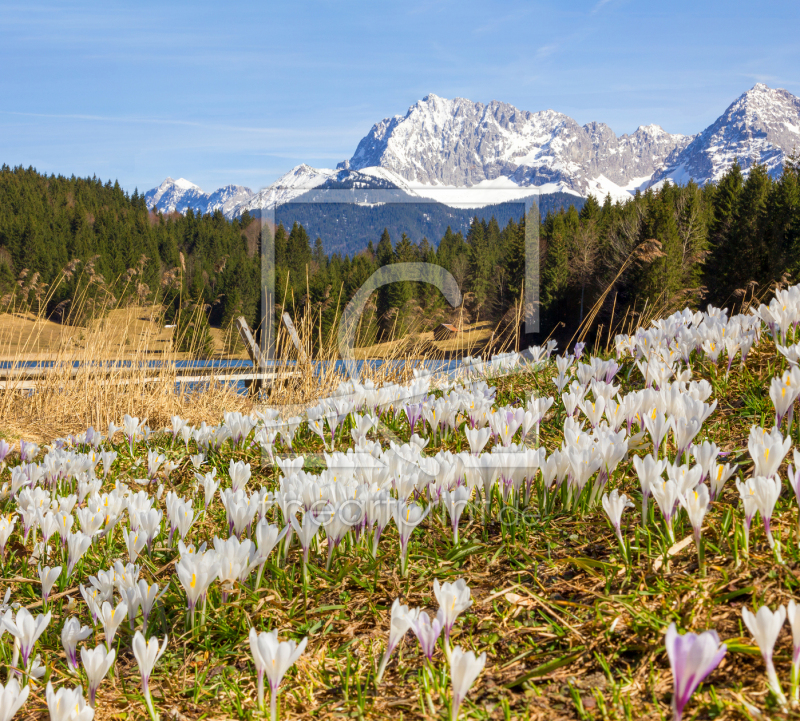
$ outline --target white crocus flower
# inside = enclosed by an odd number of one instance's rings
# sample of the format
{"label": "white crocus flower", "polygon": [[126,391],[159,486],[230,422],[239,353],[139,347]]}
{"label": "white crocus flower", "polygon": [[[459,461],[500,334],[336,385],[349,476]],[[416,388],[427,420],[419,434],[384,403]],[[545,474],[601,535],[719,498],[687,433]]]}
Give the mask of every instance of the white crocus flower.
{"label": "white crocus flower", "polygon": [[777,476],[765,477],[761,476],[757,476],[752,479],[752,485],[755,497],[755,503],[763,522],[765,531],[770,547],[774,548],[774,540],[770,528],[772,513],[782,490],[782,484],[780,480]]}
{"label": "white crocus flower", "polygon": [[91,721],[94,716],[94,709],[87,705],[84,699],[82,686],[78,686],[73,689],[61,686],[56,693],[50,681],[46,688],[46,701],[51,721]]}
{"label": "white crocus flower", "polygon": [[768,477],[776,474],[783,460],[791,447],[791,437],[784,438],[780,430],[775,426],[769,433],[757,426],[752,426],[748,443],[748,449],[754,463],[754,476],[763,476]]}
{"label": "white crocus flower", "polygon": [[169,583],[159,595],[159,588],[158,584],[148,584],[146,580],[140,579],[138,582],[138,594],[141,604],[143,620],[143,633],[146,633],[147,629],[148,620],[156,601],[160,598],[168,591]]}
{"label": "white crocus flower", "polygon": [[671,480],[667,480],[653,486],[652,491],[654,497],[661,511],[668,529],[670,539],[674,544],[674,533],[672,525],[672,520],[675,508],[680,496],[679,488],[675,482]]}
{"label": "white crocus flower", "polygon": [[5,547],[12,532],[13,532],[16,521],[16,516],[11,515],[9,516],[0,517],[0,559],[3,558],[5,551]]}
{"label": "white crocus flower", "polygon": [[407,559],[408,545],[411,535],[416,527],[421,524],[430,511],[430,506],[424,509],[420,506],[414,503],[407,503],[403,501],[397,501],[394,505],[392,511],[393,518],[398,529],[401,555],[401,573],[405,577],[407,573]]}
{"label": "white crocus flower", "polygon": [[754,638],[761,652],[766,667],[769,687],[773,692],[781,705],[785,705],[786,701],[777,676],[772,659],[774,647],[786,617],[786,608],[782,605],[773,613],[766,605],[759,608],[757,613],[753,614],[745,605],[742,609],[742,617],[747,627]]}
{"label": "white crocus flower", "polygon": [[625,494],[620,494],[617,489],[613,489],[610,494],[604,494],[602,497],[602,505],[604,510],[612,524],[620,544],[624,546],[624,542],[621,532],[621,519],[623,511],[629,507],[633,507],[633,503],[628,498]]}
{"label": "white crocus flower", "polygon": [[96,693],[101,683],[114,663],[115,659],[115,650],[108,651],[102,644],[97,646],[94,650],[88,650],[84,645],[81,649],[81,660],[89,682],[89,703],[90,707],[94,708],[95,704]]}
{"label": "white crocus flower", "polygon": [[416,619],[419,612],[418,609],[410,609],[405,605],[401,605],[399,599],[395,599],[391,608],[391,613],[390,630],[386,650],[383,656],[379,670],[376,679],[376,685],[380,683],[387,664],[392,652],[402,640]]}
{"label": "white crocus flower", "polygon": [[24,689],[20,689],[19,683],[15,675],[12,674],[6,685],[0,684],[0,721],[10,721],[27,700],[30,690],[30,685],[26,685]]}
{"label": "white crocus flower", "polygon": [[783,420],[789,412],[797,398],[798,391],[790,385],[784,382],[780,378],[774,377],[771,381],[769,395],[775,409],[775,426],[780,428]]}
{"label": "white crocus flower", "polygon": [[698,466],[702,469],[700,480],[701,483],[707,478],[709,478],[716,468],[716,461],[719,454],[719,449],[715,443],[704,440],[703,444],[692,446],[692,453]]}
{"label": "white crocus flower", "polygon": [[195,612],[198,602],[203,599],[211,583],[215,580],[219,570],[216,561],[206,560],[205,556],[198,558],[196,553],[185,553],[176,565],[176,571],[187,596],[187,606],[191,619],[191,625],[194,626]]}
{"label": "white crocus flower", "polygon": [[651,411],[643,415],[644,424],[653,442],[653,453],[657,459],[660,446],[668,431],[670,426],[664,412],[656,407],[653,407]]}
{"label": "white crocus flower", "polygon": [[166,635],[163,642],[159,649],[159,643],[157,638],[153,637],[147,642],[141,632],[137,631],[133,639],[132,645],[134,654],[140,671],[142,687],[142,691],[152,718],[157,719],[152,705],[152,701],[149,689],[149,681],[156,663],[163,654],[169,641]]}
{"label": "white crocus flower", "polygon": [[251,562],[251,554],[254,549],[254,545],[248,538],[240,542],[234,535],[225,540],[214,537],[214,544],[218,573],[218,579],[222,585],[222,601],[226,601],[229,593],[233,591],[237,582],[245,580],[254,566]]}
{"label": "white crocus flower", "polygon": [[229,468],[229,473],[234,493],[239,490],[243,490],[251,476],[251,466],[243,461],[234,462],[232,459]]}
{"label": "white crocus flower", "polygon": [[141,598],[137,584],[129,586],[124,586],[120,588],[120,594],[127,607],[127,613],[130,629],[132,633],[135,628],[135,620],[141,605]]}
{"label": "white crocus flower", "polygon": [[702,422],[699,418],[672,417],[670,421],[677,450],[677,458],[679,459],[689,448],[693,440],[701,428]]}
{"label": "white crocus flower", "polygon": [[77,658],[77,643],[89,637],[92,631],[90,627],[86,626],[81,626],[80,621],[75,617],[70,617],[64,624],[61,635],[62,644],[64,648],[67,660],[67,664],[71,671],[78,671]]}
{"label": "white crocus flower", "polygon": [[259,589],[265,563],[271,552],[283,539],[287,534],[291,526],[288,523],[283,529],[279,529],[277,525],[269,524],[264,517],[256,526],[256,533],[257,551],[255,554],[256,562],[258,565],[258,573],[255,588]]}
{"label": "white crocus flower", "polygon": [[251,650],[257,670],[258,680],[259,702],[260,708],[264,709],[264,693],[263,678],[266,673],[270,686],[270,704],[272,721],[276,721],[277,715],[277,690],[285,674],[303,653],[307,644],[307,637],[298,644],[292,640],[279,642],[277,629],[259,634],[252,627],[249,636]]}
{"label": "white crocus flower", "polygon": [[298,537],[303,551],[303,563],[307,565],[309,552],[312,542],[318,531],[321,525],[312,512],[307,512],[303,514],[302,523],[298,522],[296,516],[290,515],[289,521],[291,525]]}
{"label": "white crocus flower", "polygon": [[460,707],[478,676],[485,666],[486,656],[485,652],[478,657],[471,651],[465,652],[457,645],[452,651],[450,658],[450,668],[452,691],[451,717],[452,721],[457,721]]}
{"label": "white crocus flower", "polygon": [[791,682],[791,694],[795,704],[800,698],[800,605],[792,599],[787,603],[787,617],[792,631],[793,643],[792,669]]}
{"label": "white crocus flower", "polygon": [[215,480],[217,468],[213,468],[203,476],[198,473],[195,474],[195,478],[203,484],[204,496],[204,508],[207,510],[215,495],[220,485],[221,481]]}
{"label": "white crocus flower", "polygon": [[490,437],[491,433],[490,427],[479,429],[475,429],[465,428],[465,435],[469,444],[472,454],[478,456],[486,445]]}
{"label": "white crocus flower", "polygon": [[256,539],[258,552],[258,556],[262,564],[267,558],[276,545],[282,540],[287,533],[290,527],[288,524],[281,529],[276,525],[269,524],[266,519],[262,519],[256,526]]}
{"label": "white crocus flower", "polygon": [[599,396],[595,401],[584,400],[580,405],[581,409],[586,416],[592,427],[596,427],[599,423],[605,411],[606,404],[606,400],[603,396]]}
{"label": "white crocus flower", "polygon": [[453,539],[454,545],[458,545],[458,529],[460,518],[468,502],[470,493],[466,486],[460,485],[451,491],[447,490],[442,493],[442,503],[449,516],[453,533]]}
{"label": "white crocus flower", "polygon": [[129,556],[130,562],[135,563],[138,558],[139,553],[144,549],[147,539],[145,533],[138,530],[130,530],[123,528],[122,533]]}
{"label": "white crocus flower", "polygon": [[755,486],[752,478],[743,482],[737,480],[736,485],[742,501],[744,510],[745,550],[749,548],[749,537],[752,521],[758,509],[756,503]]}
{"label": "white crocus flower", "polygon": [[16,617],[12,622],[11,614],[7,613],[2,622],[5,627],[18,641],[23,662],[23,669],[27,669],[29,660],[35,644],[48,625],[51,619],[50,611],[44,615],[38,615],[35,620],[31,613],[26,608],[22,607],[16,612]]}
{"label": "white crocus flower", "polygon": [[649,454],[643,457],[633,455],[633,464],[640,482],[642,493],[642,522],[646,525],[648,516],[648,499],[652,492],[652,488],[657,484],[662,483],[662,475],[667,464],[667,460],[660,460]]}
{"label": "white crocus flower", "polygon": [[470,607],[472,603],[470,588],[466,584],[465,580],[461,578],[452,583],[446,582],[440,585],[438,579],[434,579],[433,591],[443,613],[445,641],[447,647],[452,629],[459,614]]}
{"label": "white crocus flower", "polygon": [[104,602],[100,611],[100,618],[105,634],[105,643],[108,650],[110,650],[117,630],[127,614],[128,608],[124,602],[120,602],[114,609],[109,602]]}
{"label": "white crocus flower", "polygon": [[91,537],[84,534],[79,531],[75,533],[70,533],[67,537],[66,543],[68,551],[67,578],[71,576],[75,566],[87,551],[91,544]]}
{"label": "white crocus flower", "polygon": [[702,524],[709,507],[709,495],[708,488],[702,483],[691,490],[680,496],[679,501],[686,511],[693,529],[695,543],[699,546],[700,544]]}
{"label": "white crocus flower", "polygon": [[731,465],[730,463],[723,465],[717,464],[709,476],[710,482],[710,500],[714,501],[719,498],[726,482],[735,472],[738,467],[738,464]]}
{"label": "white crocus flower", "polygon": [[39,576],[42,586],[42,596],[43,602],[47,602],[49,596],[53,586],[58,579],[61,573],[62,567],[60,566],[53,568],[47,566],[38,569]]}
{"label": "white crocus flower", "polygon": [[158,453],[158,450],[148,450],[147,458],[148,478],[152,480],[157,474],[159,469],[166,459],[164,455]]}

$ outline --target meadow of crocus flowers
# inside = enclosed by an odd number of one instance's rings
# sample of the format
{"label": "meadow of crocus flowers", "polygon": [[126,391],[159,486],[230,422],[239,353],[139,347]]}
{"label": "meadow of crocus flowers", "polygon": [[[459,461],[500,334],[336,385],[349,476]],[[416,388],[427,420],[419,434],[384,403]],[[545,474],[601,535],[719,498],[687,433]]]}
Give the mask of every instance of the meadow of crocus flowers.
{"label": "meadow of crocus flowers", "polygon": [[800,689],[800,569],[798,427],[792,416],[800,388],[800,346],[794,337],[800,318],[800,286],[777,290],[770,303],[732,317],[727,310],[683,311],[614,340],[614,352],[592,355],[581,344],[560,355],[555,343],[485,360],[467,359],[456,376],[419,375],[407,386],[343,381],[334,395],[299,414],[268,407],[248,416],[232,412],[193,427],[177,416],[169,428],[149,428],[146,419],[131,418],[47,444],[0,441],[2,492],[0,496],[0,657],[0,721],[27,718],[349,718],[602,719],[788,717],[797,712]]}

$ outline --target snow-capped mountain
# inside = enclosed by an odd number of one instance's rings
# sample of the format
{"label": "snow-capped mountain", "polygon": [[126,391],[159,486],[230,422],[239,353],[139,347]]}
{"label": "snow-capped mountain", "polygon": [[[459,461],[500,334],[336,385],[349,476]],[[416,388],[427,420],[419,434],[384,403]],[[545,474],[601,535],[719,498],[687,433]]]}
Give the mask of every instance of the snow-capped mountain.
{"label": "snow-capped mountain", "polygon": [[208,196],[197,186],[187,180],[180,178],[176,181],[168,177],[156,188],[146,192],[145,197],[148,208],[156,207],[164,213],[175,212],[185,213],[188,208],[196,209],[202,205],[204,207]]}
{"label": "snow-capped mountain", "polygon": [[654,180],[669,179],[679,183],[686,183],[690,178],[701,184],[718,180],[737,157],[745,172],[756,163],[764,164],[773,177],[779,176],[787,156],[796,148],[800,153],[800,99],[783,89],[772,89],[760,82],[741,96],[710,126],[693,138],[689,144],[672,158],[654,175]]}
{"label": "snow-capped mountain", "polygon": [[359,143],[353,156],[333,170],[299,165],[256,194],[240,186],[226,186],[210,196],[188,181],[169,179],[146,194],[148,205],[166,212],[191,208],[206,213],[220,207],[228,218],[277,206],[317,188],[397,188],[409,196],[429,198],[451,205],[479,206],[515,199],[534,193],[564,192],[585,197],[590,193],[602,199],[609,193],[614,201],[629,199],[635,191],[669,179],[682,184],[691,178],[701,184],[718,179],[737,157],[746,171],[756,162],[764,163],[773,175],[779,174],[787,156],[800,145],[800,99],[786,91],[758,84],[735,101],[711,126],[694,136],[671,134],[657,125],[640,126],[634,133],[618,136],[604,123],[579,124],[570,117],[552,110],[531,113],[494,100],[487,105],[458,98],[450,100],[431,94],[414,104],[406,113],[377,122]]}
{"label": "snow-capped mountain", "polygon": [[203,213],[212,213],[217,210],[221,210],[226,217],[232,217],[236,209],[250,200],[254,194],[250,188],[230,184],[218,189],[208,197],[206,208]]}
{"label": "snow-capped mountain", "polygon": [[640,127],[634,134],[617,137],[607,125],[596,122],[581,126],[567,116],[550,110],[532,113],[495,101],[486,105],[462,99],[448,100],[430,94],[410,108],[406,115],[383,120],[375,125],[360,143],[348,166],[357,169],[373,166],[385,167],[409,180],[431,185],[470,186],[505,176],[517,186],[556,184],[585,196],[590,189],[590,183],[601,175],[621,188],[637,178],[648,179],[676,149],[681,149],[691,140],[681,135],[671,135],[657,126]]}
{"label": "snow-capped mountain", "polygon": [[243,186],[229,185],[220,188],[210,195],[206,193],[196,185],[182,178],[175,180],[169,177],[163,181],[159,187],[146,192],[145,197],[148,208],[157,208],[164,213],[176,212],[185,213],[190,207],[194,212],[205,213],[212,213],[219,208],[228,218],[236,216],[236,208],[253,196],[253,191]]}
{"label": "snow-capped mountain", "polygon": [[282,176],[276,181],[249,198],[236,209],[236,216],[240,215],[246,210],[252,212],[274,207],[279,204],[287,202],[324,183],[335,174],[335,170],[325,169],[316,169],[304,164],[300,164]]}

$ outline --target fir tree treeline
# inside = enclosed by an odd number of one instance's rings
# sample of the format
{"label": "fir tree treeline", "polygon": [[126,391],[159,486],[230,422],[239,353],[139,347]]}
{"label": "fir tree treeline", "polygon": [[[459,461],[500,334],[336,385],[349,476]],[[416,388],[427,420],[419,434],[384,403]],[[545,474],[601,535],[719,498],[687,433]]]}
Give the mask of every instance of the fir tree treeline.
{"label": "fir tree treeline", "polygon": [[200,308],[209,323],[224,326],[240,314],[256,325],[260,319],[260,223],[246,215],[231,223],[219,212],[212,215],[176,214],[165,215],[148,212],[143,194],[127,195],[117,183],[103,183],[97,179],[41,175],[33,169],[0,167],[0,290],[5,306],[27,307],[57,319],[70,318],[70,302],[79,295],[91,304],[113,307],[133,296],[140,302],[160,301],[168,304],[167,320],[174,320],[179,303],[190,309]]}
{"label": "fir tree treeline", "polygon": [[295,223],[289,231],[281,223],[275,231],[276,292],[279,310],[286,309],[297,319],[305,313],[313,314],[315,328],[321,329],[322,342],[335,327],[345,305],[378,268],[395,263],[430,263],[442,266],[452,274],[464,294],[463,307],[451,308],[440,292],[431,285],[412,281],[401,281],[384,286],[374,293],[360,322],[356,339],[357,345],[366,345],[402,336],[409,330],[428,330],[442,322],[459,319],[466,323],[503,318],[519,296],[524,269],[524,218],[519,223],[511,219],[502,230],[495,218],[479,219],[476,215],[466,236],[448,228],[436,246],[424,237],[415,243],[404,233],[394,240],[385,228],[376,244],[370,241],[366,249],[352,257],[336,254],[325,256],[320,238],[312,245],[303,225]]}
{"label": "fir tree treeline", "polygon": [[800,163],[795,157],[788,161],[780,177],[773,180],[763,166],[754,166],[745,180],[737,161],[718,182],[701,187],[690,181],[685,187],[666,183],[660,189],[638,193],[630,203],[613,203],[608,199],[601,205],[591,196],[579,213],[573,208],[544,217],[541,235],[541,277],[542,329],[546,335],[561,322],[568,339],[596,302],[603,300],[595,323],[605,323],[606,331],[614,313],[613,329],[619,333],[619,322],[627,312],[629,318],[686,307],[704,307],[708,303],[731,307],[764,295],[773,282],[783,279],[793,282],[800,280]]}
{"label": "fir tree treeline", "polygon": [[[619,331],[619,320],[687,306],[735,305],[766,292],[775,280],[800,281],[800,162],[791,158],[780,177],[773,180],[762,166],[755,166],[745,180],[737,162],[716,184],[676,186],[670,183],[638,194],[628,203],[597,202],[592,196],[581,207],[549,212],[540,222],[540,265],[541,339],[555,329],[557,337],[568,340],[597,303],[599,309],[593,322]],[[68,314],[69,302],[79,290],[99,302],[125,302],[125,295],[167,303],[170,320],[183,303],[182,324],[193,318],[202,345],[207,339],[207,323],[226,328],[241,314],[255,327],[260,323],[260,222],[247,216],[230,222],[221,215],[155,214],[146,209],[144,197],[100,180],[43,176],[32,169],[0,168],[0,291],[4,299],[21,297],[32,306],[49,297],[44,313],[57,318]],[[441,322],[489,320],[511,326],[517,317],[525,269],[525,219],[511,220],[502,228],[495,218],[475,217],[466,235],[448,228],[438,243],[404,234],[394,238],[385,230],[356,255],[324,254],[322,238],[311,239],[301,223],[275,228],[276,304],[273,323],[285,309],[297,320],[312,319],[318,346],[332,336],[346,303],[379,267],[404,261],[440,264],[453,275],[465,297],[461,308],[451,309],[439,291],[426,284],[402,281],[375,291],[360,322],[356,343],[366,345],[400,336],[410,329],[429,330]]]}

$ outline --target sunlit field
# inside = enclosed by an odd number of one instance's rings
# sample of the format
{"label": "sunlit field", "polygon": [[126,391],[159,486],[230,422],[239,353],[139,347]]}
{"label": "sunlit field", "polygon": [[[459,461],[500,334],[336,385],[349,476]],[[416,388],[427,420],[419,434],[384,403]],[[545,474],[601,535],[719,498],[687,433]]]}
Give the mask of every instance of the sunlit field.
{"label": "sunlit field", "polygon": [[798,499],[800,487],[794,405],[800,391],[800,345],[793,344],[800,315],[800,285],[739,316],[724,310],[684,311],[614,339],[612,353],[592,355],[579,344],[566,355],[554,344],[467,362],[452,376],[417,375],[403,383],[328,379],[329,395],[300,413],[274,393],[267,404],[232,407],[221,417],[202,403],[167,423],[120,413],[111,423],[46,443],[0,441],[3,460],[0,529],[1,719],[101,719],[346,718],[538,719],[779,718],[797,713],[800,642]]}

